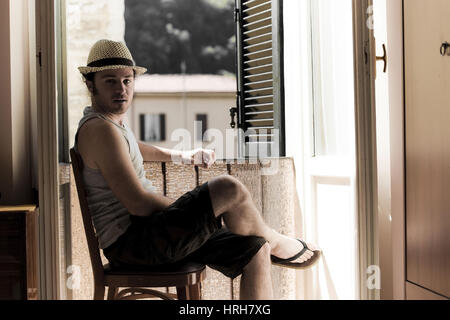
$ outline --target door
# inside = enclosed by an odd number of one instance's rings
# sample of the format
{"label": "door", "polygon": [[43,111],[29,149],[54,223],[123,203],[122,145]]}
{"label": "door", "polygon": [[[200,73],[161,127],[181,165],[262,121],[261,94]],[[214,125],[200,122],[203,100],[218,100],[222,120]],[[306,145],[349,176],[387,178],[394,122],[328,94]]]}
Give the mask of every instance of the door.
{"label": "door", "polygon": [[[377,264],[376,237],[376,180],[375,104],[373,98],[374,80],[371,37],[373,30],[366,27],[372,15],[368,10],[370,1],[354,1],[312,0],[298,2],[297,8],[293,2],[285,2],[285,40],[286,146],[288,156],[294,156],[298,181],[297,185],[302,209],[302,237],[322,247],[323,257],[317,267],[300,273],[298,282],[304,289],[304,294],[299,299],[372,299],[378,297],[376,288],[370,289],[366,286],[367,278],[366,268]],[[299,24],[300,33],[296,34],[292,32]]]}
{"label": "door", "polygon": [[[446,0],[425,1],[419,0],[404,1],[405,29],[405,120],[406,166],[406,277],[408,288],[412,285],[445,297],[450,298],[450,256],[449,252],[450,236],[450,199],[449,195],[450,185],[450,111],[449,107],[450,95],[450,48],[445,55],[441,55],[440,49],[443,43],[450,42],[450,23],[448,16],[450,9],[450,2]],[[411,290],[407,290],[407,298],[412,296]]]}
{"label": "door", "polygon": [[[377,173],[378,211],[377,215],[378,231],[379,262],[380,272],[380,299],[392,299],[392,248],[391,223],[392,219],[391,212],[391,170],[390,147],[390,111],[388,71],[389,71],[388,59],[392,50],[388,42],[387,17],[387,0],[373,0],[373,6],[368,8],[368,13],[373,15],[369,25],[374,31],[374,50],[378,58],[378,62],[376,67],[375,84],[376,117],[377,137]],[[383,61],[385,56],[386,62]]]}

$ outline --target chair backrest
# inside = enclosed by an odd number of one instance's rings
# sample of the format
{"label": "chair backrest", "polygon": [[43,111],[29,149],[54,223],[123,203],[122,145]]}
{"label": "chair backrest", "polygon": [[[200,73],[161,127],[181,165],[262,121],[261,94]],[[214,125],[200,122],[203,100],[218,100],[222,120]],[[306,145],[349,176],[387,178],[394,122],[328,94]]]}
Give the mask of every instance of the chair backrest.
{"label": "chair backrest", "polygon": [[72,147],[70,153],[75,180],[79,199],[84,227],[92,266],[95,282],[103,281],[104,275],[104,270],[100,254],[100,251],[97,237],[96,237],[86,196],[82,174],[84,166],[82,159],[78,153]]}

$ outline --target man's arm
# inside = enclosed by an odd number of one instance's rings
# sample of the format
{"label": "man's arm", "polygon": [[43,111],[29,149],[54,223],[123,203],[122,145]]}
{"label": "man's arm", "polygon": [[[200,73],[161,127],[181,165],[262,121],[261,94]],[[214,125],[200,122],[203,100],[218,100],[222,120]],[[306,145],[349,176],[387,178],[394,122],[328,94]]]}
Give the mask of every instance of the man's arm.
{"label": "man's arm", "polygon": [[139,147],[144,160],[145,161],[178,162],[178,163],[203,165],[203,167],[208,168],[214,163],[216,159],[214,150],[197,149],[189,151],[182,151],[154,146],[142,142],[138,142]]}
{"label": "man's arm", "polygon": [[131,214],[138,216],[148,216],[169,206],[174,200],[158,194],[149,192],[144,189],[137,176],[130,158],[127,145],[125,140],[121,134],[113,125],[103,121],[98,121],[92,120],[84,126],[80,132],[79,139],[79,150],[82,158],[89,159],[101,172],[111,190],[121,203],[128,209]]}
{"label": "man's arm", "polygon": [[164,148],[150,145],[142,142],[138,142],[139,148],[145,162],[146,161],[153,161],[168,162],[181,159],[183,152],[181,151],[169,149]]}

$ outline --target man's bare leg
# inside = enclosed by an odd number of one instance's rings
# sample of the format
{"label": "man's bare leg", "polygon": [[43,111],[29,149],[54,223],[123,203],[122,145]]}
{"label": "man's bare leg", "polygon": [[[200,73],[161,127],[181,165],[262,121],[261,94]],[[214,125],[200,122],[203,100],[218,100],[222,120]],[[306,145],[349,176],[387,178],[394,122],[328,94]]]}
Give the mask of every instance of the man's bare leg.
{"label": "man's bare leg", "polygon": [[270,254],[271,250],[270,246],[267,242],[258,252],[244,269],[241,277],[240,290],[240,300],[273,300],[273,292],[271,276],[271,265]]}
{"label": "man's bare leg", "polygon": [[[280,258],[290,258],[299,252],[304,247],[301,243],[295,239],[280,234],[266,225],[256,207],[247,188],[238,180],[231,176],[224,175],[211,179],[208,183],[214,214],[217,216],[223,215],[224,221],[229,230],[237,234],[244,235],[253,235],[263,237],[268,241],[271,248],[271,254]],[[313,252],[307,249],[304,254],[293,262],[303,262],[309,259],[313,256]],[[312,250],[317,248],[313,244],[307,243],[308,247]]]}

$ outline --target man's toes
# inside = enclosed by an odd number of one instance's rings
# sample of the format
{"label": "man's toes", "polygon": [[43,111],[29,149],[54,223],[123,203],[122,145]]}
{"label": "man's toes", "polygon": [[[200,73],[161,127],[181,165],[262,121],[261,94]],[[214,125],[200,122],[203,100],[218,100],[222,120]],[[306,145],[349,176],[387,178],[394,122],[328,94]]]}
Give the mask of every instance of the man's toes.
{"label": "man's toes", "polygon": [[319,250],[319,248],[315,245],[311,243],[307,243],[308,248],[312,251]]}
{"label": "man's toes", "polygon": [[299,257],[297,261],[298,263],[302,263],[310,259],[311,257],[312,256],[306,253],[305,253],[300,257]]}

